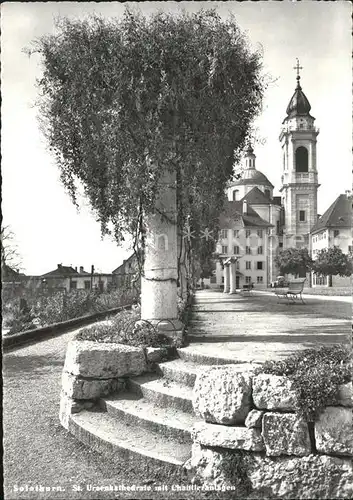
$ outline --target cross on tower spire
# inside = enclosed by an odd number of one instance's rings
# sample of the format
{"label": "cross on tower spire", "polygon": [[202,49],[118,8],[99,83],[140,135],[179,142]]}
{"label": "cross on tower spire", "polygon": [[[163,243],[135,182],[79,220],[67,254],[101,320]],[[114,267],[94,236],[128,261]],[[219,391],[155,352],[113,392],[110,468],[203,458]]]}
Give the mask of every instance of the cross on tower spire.
{"label": "cross on tower spire", "polygon": [[304,69],[302,68],[304,67],[301,67],[299,63],[299,59],[297,57],[296,60],[297,62],[295,67],[293,67],[297,72],[297,77],[296,77],[298,85],[299,85],[300,75],[300,70]]}

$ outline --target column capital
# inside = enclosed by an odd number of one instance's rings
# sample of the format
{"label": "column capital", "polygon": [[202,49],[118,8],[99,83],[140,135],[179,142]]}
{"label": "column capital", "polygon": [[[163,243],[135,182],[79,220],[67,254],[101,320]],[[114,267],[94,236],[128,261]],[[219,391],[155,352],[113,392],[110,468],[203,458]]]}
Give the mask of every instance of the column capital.
{"label": "column capital", "polygon": [[238,261],[238,257],[235,257],[233,256],[228,258],[223,262],[224,267],[225,266],[227,266],[234,263]]}

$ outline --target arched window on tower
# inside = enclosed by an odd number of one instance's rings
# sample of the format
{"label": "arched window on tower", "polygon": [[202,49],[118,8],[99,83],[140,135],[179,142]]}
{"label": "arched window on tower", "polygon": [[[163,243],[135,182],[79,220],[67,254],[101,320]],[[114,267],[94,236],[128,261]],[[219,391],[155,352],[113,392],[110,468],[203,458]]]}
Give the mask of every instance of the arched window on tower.
{"label": "arched window on tower", "polygon": [[295,158],[296,172],[308,172],[308,151],[305,147],[301,146],[296,149],[295,154]]}
{"label": "arched window on tower", "polygon": [[238,201],[239,197],[239,190],[234,190],[233,193],[233,201]]}

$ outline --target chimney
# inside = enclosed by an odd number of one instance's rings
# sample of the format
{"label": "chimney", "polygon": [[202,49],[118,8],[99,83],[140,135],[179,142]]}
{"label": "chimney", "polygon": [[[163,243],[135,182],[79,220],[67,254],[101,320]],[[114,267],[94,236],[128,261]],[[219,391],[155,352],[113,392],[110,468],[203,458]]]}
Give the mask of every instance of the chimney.
{"label": "chimney", "polygon": [[348,200],[351,196],[351,191],[349,190],[345,190],[346,197]]}
{"label": "chimney", "polygon": [[77,272],[77,266],[75,266],[74,270]]}
{"label": "chimney", "polygon": [[83,273],[84,272],[84,268],[85,267],[81,266],[80,266],[79,270],[80,268],[80,273]]}
{"label": "chimney", "polygon": [[245,200],[243,200],[243,214],[247,214],[247,201]]}
{"label": "chimney", "polygon": [[62,266],[62,264],[57,264],[57,268],[60,269]]}

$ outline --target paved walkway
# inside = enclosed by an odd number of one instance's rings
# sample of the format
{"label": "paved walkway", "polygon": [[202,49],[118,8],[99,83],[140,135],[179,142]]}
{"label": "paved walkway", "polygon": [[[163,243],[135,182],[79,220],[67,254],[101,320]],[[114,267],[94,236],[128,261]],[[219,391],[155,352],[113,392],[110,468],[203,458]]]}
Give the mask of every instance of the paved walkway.
{"label": "paved walkway", "polygon": [[194,307],[190,335],[191,348],[198,353],[210,356],[223,357],[246,362],[261,362],[271,359],[281,359],[301,349],[316,347],[323,344],[348,343],[351,333],[351,297],[339,297],[305,296],[306,305],[279,303],[273,293],[254,291],[253,296],[232,295],[210,290],[197,291]]}

